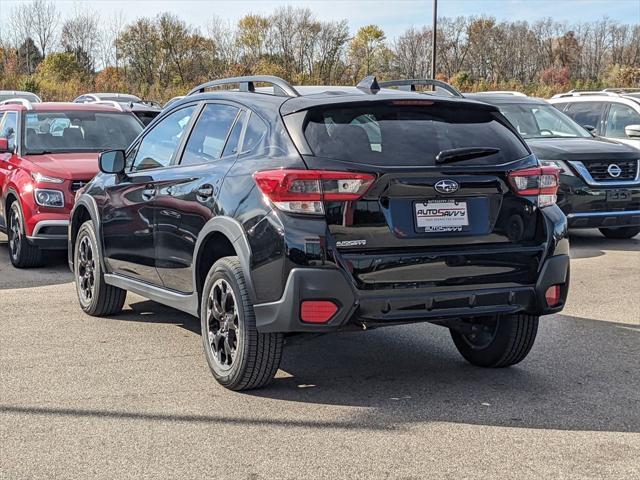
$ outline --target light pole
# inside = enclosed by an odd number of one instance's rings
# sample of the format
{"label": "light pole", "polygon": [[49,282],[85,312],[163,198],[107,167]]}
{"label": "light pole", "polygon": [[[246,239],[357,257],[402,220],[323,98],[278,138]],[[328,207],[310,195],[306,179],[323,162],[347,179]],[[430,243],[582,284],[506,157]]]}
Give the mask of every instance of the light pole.
{"label": "light pole", "polygon": [[437,0],[433,0],[433,14],[432,37],[432,54],[431,75],[432,79],[435,79],[436,73],[436,59],[437,45],[436,47],[437,39]]}

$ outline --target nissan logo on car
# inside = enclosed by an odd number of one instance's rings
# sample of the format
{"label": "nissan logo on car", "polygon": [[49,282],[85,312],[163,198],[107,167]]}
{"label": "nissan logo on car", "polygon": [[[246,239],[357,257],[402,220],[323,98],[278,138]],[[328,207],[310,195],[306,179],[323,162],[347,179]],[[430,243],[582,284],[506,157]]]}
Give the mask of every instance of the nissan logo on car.
{"label": "nissan logo on car", "polygon": [[614,178],[618,178],[621,174],[622,173],[622,169],[616,164],[610,164],[607,170],[610,176]]}
{"label": "nissan logo on car", "polygon": [[455,181],[447,179],[445,180],[441,180],[436,183],[434,187],[437,192],[444,194],[450,194],[456,192],[459,188],[459,184]]}

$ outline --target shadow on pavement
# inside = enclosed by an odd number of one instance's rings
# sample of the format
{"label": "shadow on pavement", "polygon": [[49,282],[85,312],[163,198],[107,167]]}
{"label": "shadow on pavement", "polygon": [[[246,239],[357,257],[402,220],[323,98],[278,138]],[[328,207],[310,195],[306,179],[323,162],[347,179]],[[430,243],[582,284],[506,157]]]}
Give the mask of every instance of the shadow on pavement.
{"label": "shadow on pavement", "polygon": [[7,240],[5,235],[0,234],[0,290],[38,287],[50,285],[57,285],[72,282],[73,277],[68,267],[66,251],[45,251],[43,265],[37,268],[23,269],[18,269],[13,266],[9,258],[9,253]]}
{"label": "shadow on pavement", "polygon": [[578,231],[571,231],[570,235],[571,259],[581,259],[598,257],[604,255],[606,251],[640,251],[640,234],[631,239],[609,239],[600,234],[598,230],[582,230]]}
{"label": "shadow on pavement", "polygon": [[638,347],[640,343],[640,326],[611,323],[566,316],[555,316],[541,321],[537,344],[522,364],[506,369],[481,369],[467,364],[456,352],[446,330],[432,325],[420,325],[383,329],[359,335],[355,333],[327,336],[304,345],[286,349],[281,368],[292,377],[278,379],[268,388],[250,393],[254,395],[291,401],[335,405],[373,407],[375,412],[363,411],[362,422],[380,421],[380,415],[398,423],[434,421],[547,429],[640,432],[640,373],[638,369]]}
{"label": "shadow on pavement", "polygon": [[[339,333],[293,340],[285,349],[280,374],[272,384],[264,389],[248,392],[251,396],[315,404],[366,407],[353,421],[363,428],[389,428],[389,424],[398,427],[415,422],[451,422],[498,426],[548,429],[640,432],[640,371],[638,367],[638,347],[640,343],[640,326],[559,315],[541,319],[537,342],[529,356],[519,365],[505,369],[482,369],[468,364],[457,353],[446,329],[428,323],[385,328],[364,332]],[[199,322],[194,317],[149,301],[132,304],[132,309],[111,319],[121,321],[172,323],[199,334]]]}
{"label": "shadow on pavement", "polygon": [[200,334],[200,323],[199,319],[181,311],[160,304],[150,300],[145,300],[134,303],[129,303],[130,310],[128,309],[117,315],[104,318],[108,321],[127,321],[147,323],[174,324],[180,327],[195,333]]}

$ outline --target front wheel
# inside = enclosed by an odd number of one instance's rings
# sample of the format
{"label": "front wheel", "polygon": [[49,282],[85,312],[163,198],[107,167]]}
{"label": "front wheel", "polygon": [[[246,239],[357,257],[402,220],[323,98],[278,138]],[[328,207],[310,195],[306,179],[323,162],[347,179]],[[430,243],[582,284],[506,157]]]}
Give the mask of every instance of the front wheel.
{"label": "front wheel", "polygon": [[37,246],[30,244],[26,236],[22,212],[18,201],[14,201],[11,205],[9,211],[9,219],[7,233],[9,248],[10,260],[14,267],[19,268],[28,268],[40,266],[42,262],[42,252]]}
{"label": "front wheel", "polygon": [[599,228],[600,232],[606,237],[612,239],[630,239],[639,234],[640,232],[640,227],[621,227],[619,228]]}
{"label": "front wheel", "polygon": [[126,297],[126,290],[107,284],[102,271],[94,226],[91,220],[82,224],[76,237],[74,249],[74,274],[77,293],[80,304],[84,312],[92,316],[105,316],[117,314],[122,310]]}
{"label": "front wheel", "polygon": [[520,362],[526,357],[534,344],[537,333],[539,317],[525,314],[515,314],[517,315],[498,316],[469,324],[463,333],[457,330],[450,330],[455,345],[462,356],[472,364],[483,367],[495,368],[511,366]]}
{"label": "front wheel", "polygon": [[279,333],[259,333],[256,328],[254,311],[248,292],[241,265],[237,257],[226,257],[219,260],[211,267],[204,286],[201,303],[201,332],[206,360],[213,375],[220,384],[229,389],[238,391],[263,387],[271,382],[279,367],[282,355],[283,335]]}

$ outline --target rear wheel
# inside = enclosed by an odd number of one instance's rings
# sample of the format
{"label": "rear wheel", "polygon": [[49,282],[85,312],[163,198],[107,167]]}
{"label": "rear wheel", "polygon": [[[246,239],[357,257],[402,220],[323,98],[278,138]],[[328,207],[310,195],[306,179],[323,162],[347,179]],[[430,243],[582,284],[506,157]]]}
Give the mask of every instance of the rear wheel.
{"label": "rear wheel", "polygon": [[9,220],[7,232],[9,248],[10,259],[15,268],[29,268],[39,266],[42,262],[42,255],[41,251],[37,246],[33,245],[27,240],[23,217],[19,202],[15,201],[10,205],[9,216]]}
{"label": "rear wheel", "polygon": [[211,267],[204,286],[201,303],[201,332],[206,359],[212,373],[218,382],[225,387],[235,391],[259,388],[271,382],[279,367],[282,354],[283,335],[278,333],[258,333],[255,324],[255,316],[240,263],[237,257],[226,257],[219,260]]}
{"label": "rear wheel", "polygon": [[539,317],[525,314],[499,316],[479,322],[470,324],[469,328],[463,333],[457,330],[450,330],[455,345],[463,357],[471,363],[478,366],[494,368],[505,367],[519,363],[526,357],[534,344],[537,333]]}
{"label": "rear wheel", "polygon": [[613,239],[628,239],[632,238],[640,233],[640,227],[622,227],[620,228],[599,228],[600,231],[605,237]]}
{"label": "rear wheel", "polygon": [[105,316],[117,314],[122,310],[126,297],[126,290],[107,284],[104,279],[104,275],[102,271],[96,237],[92,221],[88,220],[80,227],[76,239],[74,249],[74,269],[76,289],[81,307],[85,313],[94,316]]}

